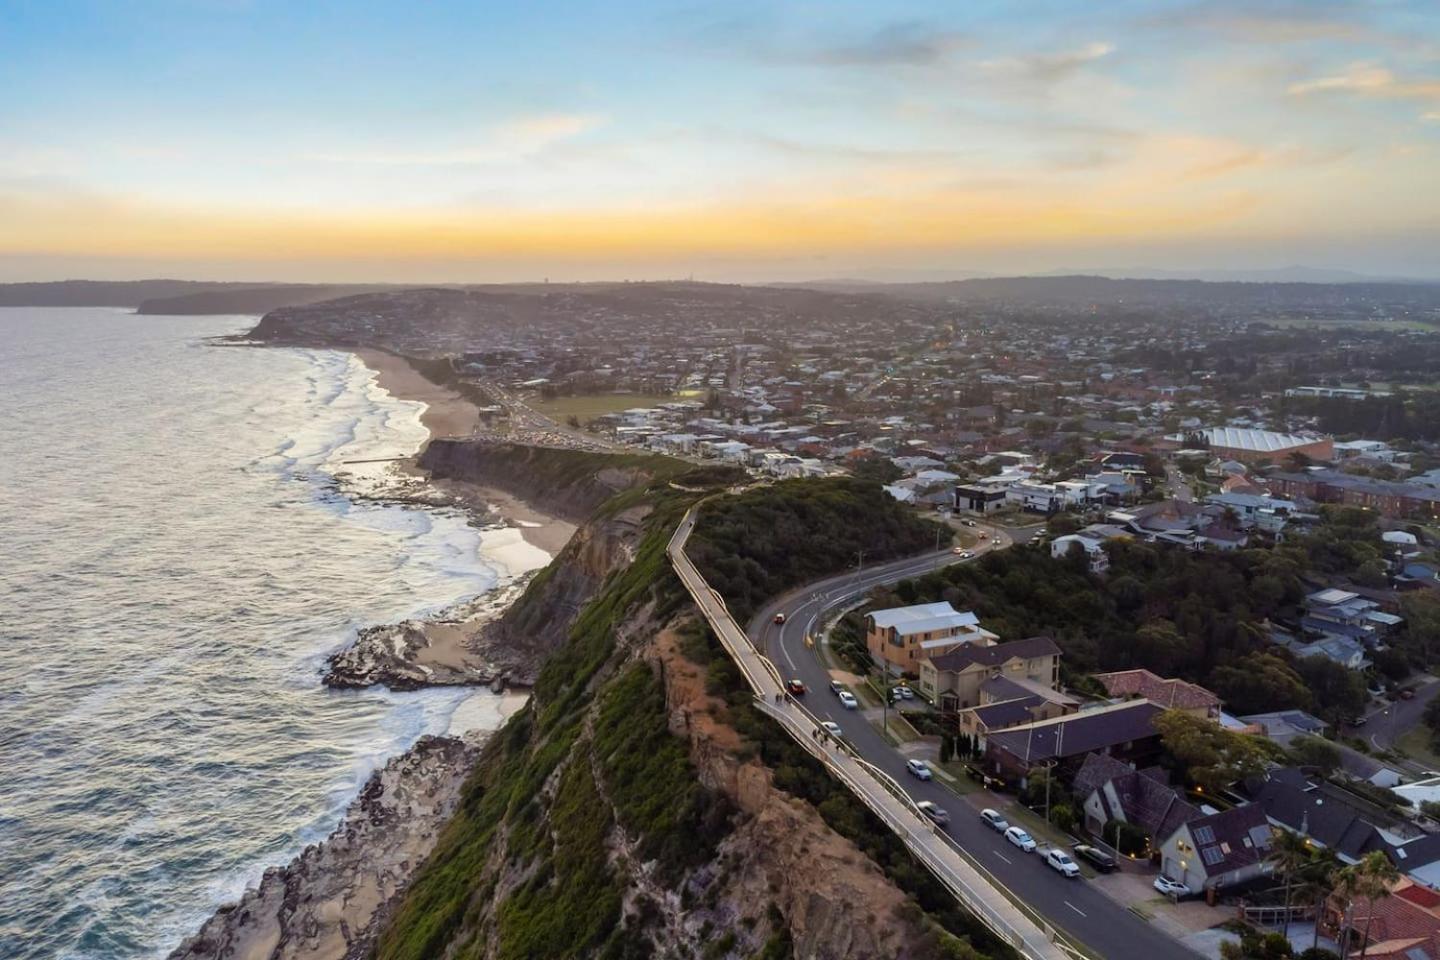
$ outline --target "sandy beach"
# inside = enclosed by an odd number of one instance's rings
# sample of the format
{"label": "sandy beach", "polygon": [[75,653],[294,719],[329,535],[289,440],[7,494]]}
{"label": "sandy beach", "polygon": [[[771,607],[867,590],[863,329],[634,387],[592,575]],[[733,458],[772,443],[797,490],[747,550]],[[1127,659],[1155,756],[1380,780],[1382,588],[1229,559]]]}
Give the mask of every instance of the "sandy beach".
{"label": "sandy beach", "polygon": [[[359,359],[377,375],[377,383],[397,398],[422,402],[427,406],[420,419],[432,437],[468,437],[475,433],[482,421],[476,406],[458,393],[435,384],[423,376],[403,358],[379,350],[362,349],[355,351]],[[476,505],[483,503],[519,531],[525,542],[552,556],[558,554],[574,533],[575,526],[535,509],[520,499],[503,491],[472,485],[437,483],[442,489]]]}

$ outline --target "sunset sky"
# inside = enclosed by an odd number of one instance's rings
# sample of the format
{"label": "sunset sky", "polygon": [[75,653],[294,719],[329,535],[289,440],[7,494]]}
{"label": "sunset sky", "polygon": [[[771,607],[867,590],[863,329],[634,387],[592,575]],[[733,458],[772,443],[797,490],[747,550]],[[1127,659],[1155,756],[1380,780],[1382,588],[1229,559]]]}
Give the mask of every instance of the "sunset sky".
{"label": "sunset sky", "polygon": [[884,278],[1124,267],[1259,268],[1297,264],[1405,276],[1440,276],[1440,9],[1435,0],[1141,3],[1104,2],[762,3],[607,2],[531,3],[0,0],[0,280],[108,277],[437,281],[673,277],[733,280],[857,276]]}

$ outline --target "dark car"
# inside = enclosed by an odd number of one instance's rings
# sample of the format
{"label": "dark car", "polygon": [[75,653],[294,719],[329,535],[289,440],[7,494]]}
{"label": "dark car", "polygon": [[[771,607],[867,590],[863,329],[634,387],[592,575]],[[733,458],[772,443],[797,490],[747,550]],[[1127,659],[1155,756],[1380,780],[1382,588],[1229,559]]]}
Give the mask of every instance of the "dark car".
{"label": "dark car", "polygon": [[1083,845],[1075,845],[1072,849],[1075,856],[1089,863],[1098,870],[1102,872],[1110,872],[1115,870],[1117,866],[1114,858],[1104,851],[1092,846]]}
{"label": "dark car", "polygon": [[793,696],[803,696],[806,692],[806,688],[803,682],[797,678],[793,678],[786,682],[786,692]]}

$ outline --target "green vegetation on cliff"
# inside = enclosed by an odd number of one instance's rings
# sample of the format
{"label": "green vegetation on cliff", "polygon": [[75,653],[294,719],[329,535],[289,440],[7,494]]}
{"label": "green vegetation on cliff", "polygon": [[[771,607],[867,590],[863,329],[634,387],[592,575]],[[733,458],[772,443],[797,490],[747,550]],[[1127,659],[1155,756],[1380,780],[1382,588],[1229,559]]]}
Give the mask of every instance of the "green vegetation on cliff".
{"label": "green vegetation on cliff", "polygon": [[798,479],[750,489],[737,496],[711,500],[703,506],[687,551],[708,582],[723,595],[736,619],[744,624],[764,602],[798,585],[830,575],[856,564],[862,550],[866,563],[880,562],[924,551],[935,546],[937,525],[922,518],[893,499],[877,482],[848,478]]}

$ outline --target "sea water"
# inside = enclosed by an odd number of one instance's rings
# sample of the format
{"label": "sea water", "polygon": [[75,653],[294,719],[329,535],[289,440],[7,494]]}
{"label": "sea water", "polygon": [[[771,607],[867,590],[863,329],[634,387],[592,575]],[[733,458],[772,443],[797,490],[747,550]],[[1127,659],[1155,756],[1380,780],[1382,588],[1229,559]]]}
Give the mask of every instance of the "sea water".
{"label": "sea water", "polygon": [[456,511],[389,504],[357,496],[387,468],[346,462],[412,454],[425,439],[420,404],[392,398],[354,356],[336,351],[219,346],[210,338],[247,330],[253,317],[142,317],[122,310],[0,308],[0,958],[119,958],[163,956],[218,906],[331,830],[370,772],[426,733],[442,733],[467,697],[466,717],[500,717],[468,691],[332,691],[319,683],[324,660],[363,627],[432,612],[495,587],[510,571],[486,557],[486,535]]}

